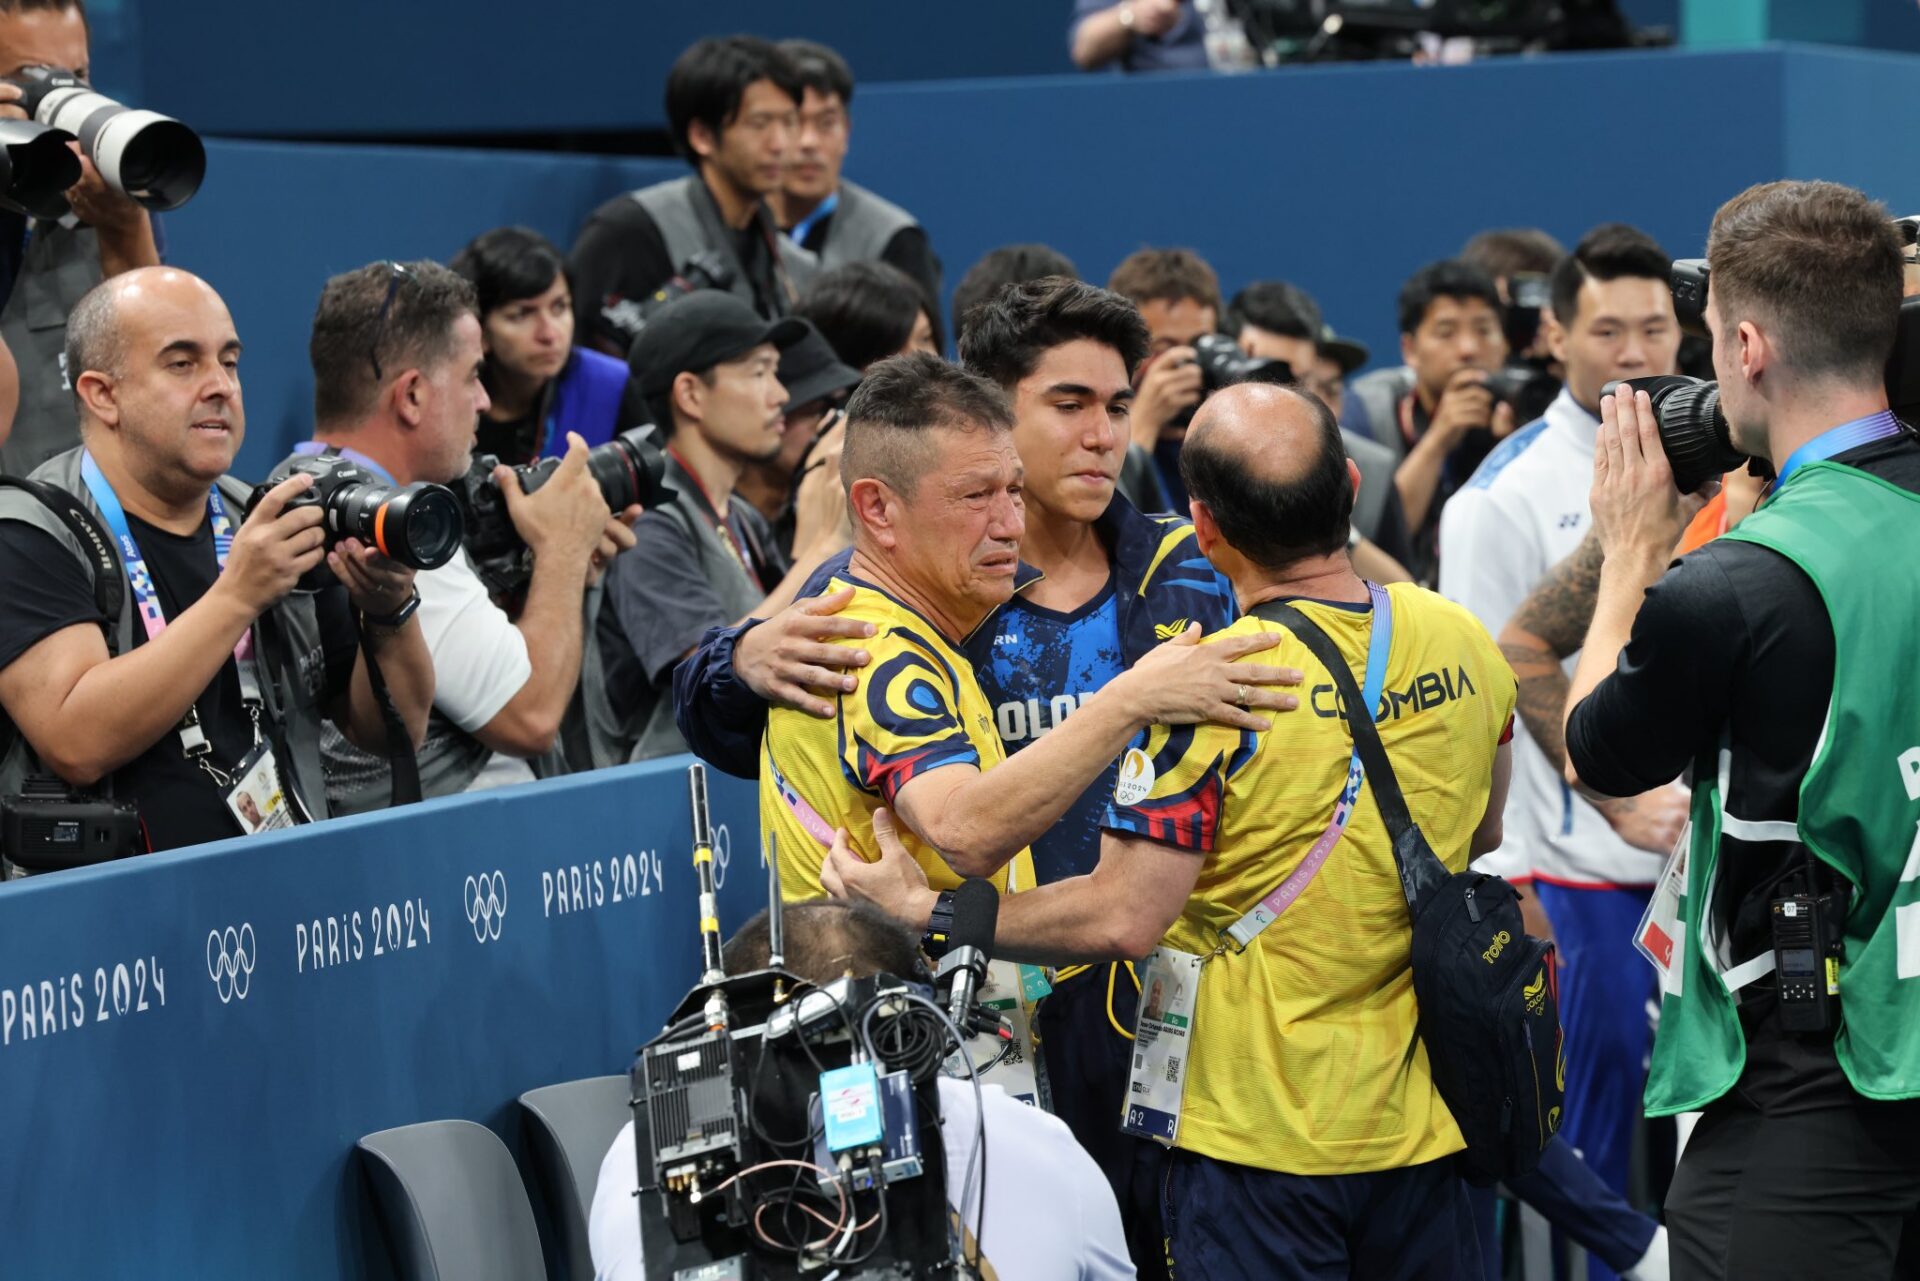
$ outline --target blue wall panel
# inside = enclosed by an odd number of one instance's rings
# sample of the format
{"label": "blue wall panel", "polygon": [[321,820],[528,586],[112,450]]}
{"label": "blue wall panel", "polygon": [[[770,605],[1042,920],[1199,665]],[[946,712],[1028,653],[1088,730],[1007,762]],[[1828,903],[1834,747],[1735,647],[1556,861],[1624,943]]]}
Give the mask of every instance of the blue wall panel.
{"label": "blue wall panel", "polygon": [[898,0],[847,0],[801,5],[782,0],[725,0],[696,4],[651,0],[620,4],[599,0],[407,0],[340,0],[330,4],[217,5],[203,1],[168,6],[170,18],[150,11],[142,25],[141,70],[150,105],[188,120],[208,133],[325,137],[661,128],[666,71],[683,48],[708,35],[747,31],[774,39],[804,35],[839,49],[863,83],[1067,71],[1068,0],[969,0],[965,3],[903,4]]}

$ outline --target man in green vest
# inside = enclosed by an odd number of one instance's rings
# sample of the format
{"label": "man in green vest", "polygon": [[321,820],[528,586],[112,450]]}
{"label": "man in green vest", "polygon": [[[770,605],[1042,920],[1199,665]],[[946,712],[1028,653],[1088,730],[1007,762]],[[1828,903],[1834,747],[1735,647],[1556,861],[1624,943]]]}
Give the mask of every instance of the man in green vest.
{"label": "man in green vest", "polygon": [[1751,188],[1720,208],[1710,233],[1707,312],[1727,431],[1739,451],[1771,463],[1778,477],[1758,509],[1732,533],[1666,566],[1686,512],[1646,393],[1604,398],[1591,502],[1604,559],[1594,616],[1572,687],[1566,733],[1570,780],[1602,795],[1629,796],[1693,766],[1692,826],[1637,937],[1661,974],[1662,1006],[1645,1101],[1652,1116],[1702,1110],[1666,1203],[1676,1278],[1904,1277],[1920,1237],[1920,757],[1920,562],[1911,554],[1920,519],[1920,439],[1890,412],[1883,371],[1895,340],[1902,279],[1900,248],[1885,210],[1855,190],[1827,183],[1778,182]]}

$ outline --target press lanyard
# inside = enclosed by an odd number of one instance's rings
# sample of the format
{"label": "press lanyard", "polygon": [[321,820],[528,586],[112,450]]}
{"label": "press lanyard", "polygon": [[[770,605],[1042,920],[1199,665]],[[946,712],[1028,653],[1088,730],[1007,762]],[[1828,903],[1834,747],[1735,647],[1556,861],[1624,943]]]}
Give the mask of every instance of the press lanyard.
{"label": "press lanyard", "polygon": [[693,485],[705,509],[703,515],[721,542],[737,559],[753,583],[764,592],[766,587],[758,571],[748,556],[740,541],[736,539],[726,518],[721,516],[697,475],[675,449],[669,447],[667,452]]}
{"label": "press lanyard", "polygon": [[[1290,875],[1225,932],[1239,950],[1243,950],[1294,903],[1318,873],[1347,828],[1365,774],[1357,747],[1350,760],[1346,779],[1328,825]],[[1390,598],[1379,585],[1367,582],[1373,613],[1362,695],[1369,713],[1379,704],[1391,647],[1392,621]]]}
{"label": "press lanyard", "polygon": [[[168,625],[150,572],[132,534],[122,505],[89,452],[82,453],[81,476],[118,543],[129,584],[150,642],[158,638]],[[185,754],[224,787],[231,781],[208,760],[212,747],[202,727],[196,705],[190,705],[177,730]],[[253,660],[253,638],[250,626],[234,647],[234,656],[239,672],[242,696],[254,721],[255,741],[259,742],[259,688]],[[217,487],[209,488],[208,507],[217,564],[223,573],[232,542],[233,527]]]}
{"label": "press lanyard", "polygon": [[294,448],[295,453],[303,455],[320,455],[339,456],[373,474],[390,486],[397,484],[391,473],[375,460],[353,449],[335,446],[323,441],[312,440],[298,443]]}
{"label": "press lanyard", "polygon": [[839,191],[835,190],[808,215],[788,230],[788,237],[797,245],[804,246],[804,242],[817,224],[834,213],[837,208]]}
{"label": "press lanyard", "polygon": [[1844,423],[1819,434],[1795,450],[1780,469],[1771,492],[1777,492],[1797,469],[1807,464],[1827,460],[1841,453],[1877,441],[1900,435],[1905,429],[1899,418],[1889,409]]}

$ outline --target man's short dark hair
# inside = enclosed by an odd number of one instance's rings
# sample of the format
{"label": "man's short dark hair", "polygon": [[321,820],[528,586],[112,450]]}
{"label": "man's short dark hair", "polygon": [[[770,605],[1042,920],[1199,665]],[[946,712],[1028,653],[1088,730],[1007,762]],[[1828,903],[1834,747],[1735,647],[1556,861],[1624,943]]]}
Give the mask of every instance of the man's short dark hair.
{"label": "man's short dark hair", "polygon": [[1106,287],[1138,305],[1157,300],[1172,303],[1189,299],[1213,310],[1217,320],[1221,315],[1220,295],[1217,276],[1209,264],[1192,250],[1181,248],[1166,249],[1143,249],[1127,257],[1115,269]]}
{"label": "man's short dark hair", "polygon": [[780,41],[777,48],[790,62],[803,89],[810,88],[824,96],[837,97],[843,107],[851,105],[855,84],[850,67],[836,50],[816,42],[798,38]]}
{"label": "man's short dark hair", "polygon": [[842,484],[849,490],[858,479],[871,477],[881,480],[898,493],[910,497],[931,465],[930,433],[937,429],[1008,431],[1013,427],[1013,414],[1005,392],[984,377],[923,351],[882,360],[869,369],[845,408],[847,422],[841,462]]}
{"label": "man's short dark hair", "polygon": [[1505,228],[1485,230],[1471,237],[1460,252],[1459,259],[1479,268],[1492,277],[1510,279],[1516,275],[1548,273],[1567,252],[1551,234],[1537,228]]}
{"label": "man's short dark hair", "polygon": [[[925,967],[917,952],[917,940],[884,913],[866,903],[823,899],[786,905],[783,912],[783,939],[784,969],[798,977],[823,986],[849,973],[861,978],[885,973],[910,979]],[[728,974],[740,974],[766,968],[771,956],[769,913],[763,909],[739,928],[724,944],[723,957]]]}
{"label": "man's short dark hair", "polygon": [[1119,355],[1130,380],[1150,347],[1150,334],[1136,307],[1117,294],[1077,280],[1055,276],[1009,286],[971,311],[958,341],[961,364],[1011,392],[1020,381],[1031,375],[1047,351],[1075,340],[1089,340],[1113,348]]}
{"label": "man's short dark hair", "polygon": [[1191,496],[1207,506],[1227,543],[1263,570],[1278,571],[1307,557],[1330,554],[1344,547],[1349,539],[1354,498],[1343,440],[1333,414],[1319,398],[1292,384],[1278,389],[1307,405],[1317,428],[1319,451],[1304,471],[1288,481],[1272,481],[1263,474],[1270,468],[1249,466],[1246,458],[1215,443],[1219,433],[1203,430],[1189,433],[1180,455],[1180,472]]}
{"label": "man's short dark hair", "polygon": [[1498,314],[1502,306],[1493,279],[1482,269],[1455,258],[1431,263],[1416,271],[1403,285],[1398,300],[1399,333],[1413,334],[1424,321],[1435,299],[1449,298],[1461,303],[1474,298],[1484,301]]}
{"label": "man's short dark hair", "polygon": [[[932,324],[936,310],[920,284],[898,268],[884,262],[864,261],[843,264],[819,274],[796,303],[794,313],[812,322],[843,362],[858,370],[899,352],[907,345],[918,317],[924,313]],[[939,345],[938,329],[935,325],[935,342]]]}
{"label": "man's short dark hair", "polygon": [[1079,278],[1077,268],[1068,258],[1046,245],[1034,243],[1003,245],[989,251],[970,267],[957,284],[952,297],[952,314],[956,332],[964,331],[968,312],[997,295],[1004,286],[1052,276]]}
{"label": "man's short dark hair", "polygon": [[41,12],[77,12],[90,32],[90,21],[83,0],[0,0],[0,15]]}
{"label": "man's short dark hair", "polygon": [[1903,286],[1902,246],[1885,208],[1855,189],[1828,182],[1779,181],[1751,187],[1725,203],[1715,215],[1708,243],[1711,296],[1725,335],[1746,319],[1758,322],[1778,336],[1784,361],[1795,376],[1879,379],[1894,343]]}
{"label": "man's short dark hair", "polygon": [[532,229],[521,226],[508,226],[487,231],[468,243],[448,263],[449,268],[474,284],[479,315],[483,319],[501,306],[539,296],[563,276],[571,280],[563,254],[548,239]]}
{"label": "man's short dark hair", "polygon": [[1549,277],[1552,312],[1563,326],[1572,326],[1576,317],[1579,291],[1588,278],[1603,282],[1626,278],[1650,278],[1667,285],[1671,270],[1671,259],[1652,237],[1628,224],[1606,223],[1589,230],[1572,252],[1558,262]]}
{"label": "man's short dark hair", "polygon": [[669,71],[664,95],[671,137],[678,152],[697,168],[700,158],[690,144],[690,129],[695,120],[705,124],[716,137],[737,117],[746,88],[761,79],[770,80],[798,105],[802,97],[801,81],[789,60],[769,41],[745,34],[701,40],[682,53]]}
{"label": "man's short dark hair", "polygon": [[1227,309],[1227,331],[1236,336],[1243,327],[1251,325],[1273,334],[1316,342],[1320,340],[1323,321],[1319,307],[1313,298],[1299,287],[1285,281],[1259,281],[1248,285],[1233,297]]}
{"label": "man's short dark hair", "polygon": [[479,315],[474,286],[465,278],[436,262],[421,260],[405,263],[379,262],[330,278],[324,287],[314,316],[309,351],[315,382],[315,418],[318,425],[338,426],[354,422],[373,410],[383,380],[376,380],[374,361],[378,360],[384,380],[408,369],[432,368],[451,354],[455,324],[462,314]]}

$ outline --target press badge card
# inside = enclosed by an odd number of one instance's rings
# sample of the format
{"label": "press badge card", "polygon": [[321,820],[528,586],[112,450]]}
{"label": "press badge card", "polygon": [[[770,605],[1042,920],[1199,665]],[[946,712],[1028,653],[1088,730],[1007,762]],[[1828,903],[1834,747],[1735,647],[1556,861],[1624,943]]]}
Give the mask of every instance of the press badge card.
{"label": "press badge card", "polygon": [[240,763],[235,772],[235,784],[226,797],[227,804],[246,834],[291,827],[294,820],[272,752],[266,743],[259,743]]}
{"label": "press badge card", "polygon": [[1685,825],[1666,864],[1653,896],[1634,935],[1635,946],[1653,965],[1659,975],[1661,992],[1682,995],[1686,941],[1682,917],[1682,901],[1686,892],[1688,854],[1691,838],[1691,822]]}
{"label": "press badge card", "polygon": [[1177,1135],[1193,1031],[1193,1022],[1203,957],[1162,946],[1152,953],[1143,969],[1132,1066],[1122,1129],[1127,1133],[1171,1145]]}

